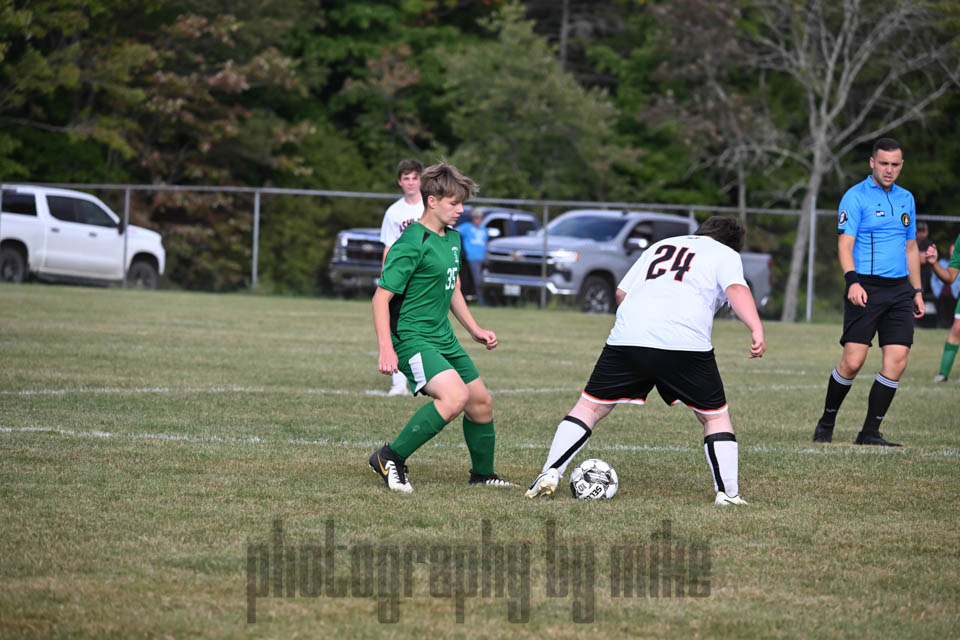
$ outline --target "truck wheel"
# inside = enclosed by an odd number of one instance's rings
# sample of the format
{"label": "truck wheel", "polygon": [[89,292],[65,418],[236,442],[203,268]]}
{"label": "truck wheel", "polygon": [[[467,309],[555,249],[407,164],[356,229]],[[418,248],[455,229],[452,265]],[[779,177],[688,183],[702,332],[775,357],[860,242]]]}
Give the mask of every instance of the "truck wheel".
{"label": "truck wheel", "polygon": [[158,285],[159,277],[156,269],[149,263],[142,260],[138,260],[133,263],[128,271],[127,280],[127,284],[132,287],[146,289],[156,289]]}
{"label": "truck wheel", "polygon": [[26,262],[23,254],[15,248],[5,248],[0,251],[0,281],[12,283],[20,283],[24,281],[26,277]]}
{"label": "truck wheel", "polygon": [[613,288],[607,280],[601,276],[593,275],[586,278],[582,287],[580,297],[580,307],[582,311],[589,313],[612,313],[616,308]]}

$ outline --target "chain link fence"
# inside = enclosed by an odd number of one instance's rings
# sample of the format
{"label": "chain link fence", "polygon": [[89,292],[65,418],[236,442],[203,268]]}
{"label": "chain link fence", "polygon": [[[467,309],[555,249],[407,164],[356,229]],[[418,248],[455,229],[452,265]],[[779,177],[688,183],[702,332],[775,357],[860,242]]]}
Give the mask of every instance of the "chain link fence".
{"label": "chain link fence", "polygon": [[[332,295],[327,269],[339,230],[357,227],[379,228],[384,210],[399,194],[300,189],[208,186],[87,184],[45,184],[93,193],[107,204],[126,222],[156,230],[163,236],[168,261],[162,286],[169,288],[215,292],[247,290],[306,295]],[[770,319],[780,317],[800,211],[796,209],[766,209],[647,203],[475,198],[473,204],[526,210],[537,216],[544,226],[559,214],[572,209],[623,209],[680,215],[700,221],[712,215],[741,216],[748,230],[746,250],[772,255]],[[811,255],[812,273],[804,266],[796,320],[830,319],[842,313],[843,278],[836,257],[836,211],[822,209],[817,212]],[[942,256],[946,255],[960,231],[960,215],[918,215],[918,219],[926,222]],[[541,307],[548,300],[544,292],[540,301]]]}

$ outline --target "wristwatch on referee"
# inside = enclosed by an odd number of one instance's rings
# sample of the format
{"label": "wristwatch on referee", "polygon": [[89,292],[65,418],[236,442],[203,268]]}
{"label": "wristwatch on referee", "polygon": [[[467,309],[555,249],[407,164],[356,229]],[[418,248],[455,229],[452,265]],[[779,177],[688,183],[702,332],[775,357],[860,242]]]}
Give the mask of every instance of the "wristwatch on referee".
{"label": "wristwatch on referee", "polygon": [[915,294],[919,293],[923,293],[923,289],[921,288],[914,288],[914,292]]}

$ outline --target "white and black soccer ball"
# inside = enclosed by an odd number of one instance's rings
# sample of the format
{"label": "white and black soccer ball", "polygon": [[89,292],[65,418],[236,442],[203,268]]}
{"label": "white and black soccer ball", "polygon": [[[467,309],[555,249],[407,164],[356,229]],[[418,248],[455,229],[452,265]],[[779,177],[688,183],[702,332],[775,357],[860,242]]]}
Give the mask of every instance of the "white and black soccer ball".
{"label": "white and black soccer ball", "polygon": [[570,486],[573,497],[583,500],[611,499],[617,493],[619,482],[618,475],[611,465],[600,459],[586,459],[575,467],[570,477]]}

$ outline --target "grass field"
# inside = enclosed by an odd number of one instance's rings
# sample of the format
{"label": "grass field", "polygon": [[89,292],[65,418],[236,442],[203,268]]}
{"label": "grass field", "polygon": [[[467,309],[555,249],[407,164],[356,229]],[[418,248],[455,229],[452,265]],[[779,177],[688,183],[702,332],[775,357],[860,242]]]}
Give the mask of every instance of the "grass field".
{"label": "grass field", "polygon": [[[611,501],[581,504],[564,494],[531,503],[517,490],[467,486],[468,459],[458,420],[409,460],[413,495],[390,494],[366,465],[371,450],[395,434],[423,399],[384,397],[390,380],[378,374],[370,308],[365,302],[64,287],[0,285],[0,636],[21,638],[94,637],[447,638],[467,637],[834,638],[948,638],[960,630],[960,385],[933,385],[945,331],[918,331],[908,370],[882,428],[887,437],[909,445],[900,450],[852,446],[880,360],[875,348],[841,411],[834,445],[810,443],[830,371],[839,356],[838,325],[767,325],[768,354],[759,362],[746,359],[749,333],[736,321],[717,321],[713,337],[741,450],[741,490],[750,507],[716,508],[698,424],[687,409],[666,407],[654,393],[646,407],[620,406],[600,427],[581,457],[603,457],[621,473],[620,493]],[[576,401],[613,320],[573,312],[475,308],[479,324],[497,332],[502,346],[491,352],[462,339],[495,396],[499,474],[526,486],[538,472],[557,423]],[[631,583],[626,575],[625,549],[637,554]]]}

